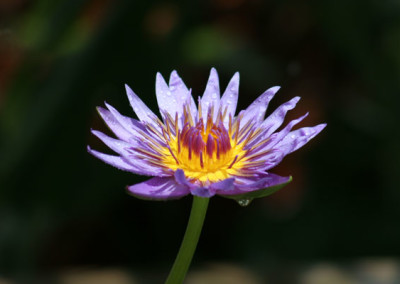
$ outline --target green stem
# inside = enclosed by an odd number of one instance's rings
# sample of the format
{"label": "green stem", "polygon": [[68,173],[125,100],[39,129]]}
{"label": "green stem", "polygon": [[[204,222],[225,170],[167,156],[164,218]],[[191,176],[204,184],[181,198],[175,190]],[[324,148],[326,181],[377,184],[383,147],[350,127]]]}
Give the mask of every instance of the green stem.
{"label": "green stem", "polygon": [[197,196],[193,196],[193,200],[192,207],[188,223],[184,237],[179,251],[169,275],[165,283],[166,284],[178,284],[183,283],[183,281],[189,268],[192,259],[198,242],[204,221],[209,201],[209,198],[202,198]]}

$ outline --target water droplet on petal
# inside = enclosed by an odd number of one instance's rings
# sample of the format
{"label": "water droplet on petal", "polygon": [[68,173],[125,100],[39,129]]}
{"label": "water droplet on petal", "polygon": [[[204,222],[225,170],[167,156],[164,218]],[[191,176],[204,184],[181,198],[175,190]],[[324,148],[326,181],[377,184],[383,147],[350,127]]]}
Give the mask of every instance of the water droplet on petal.
{"label": "water droplet on petal", "polygon": [[240,206],[245,207],[249,205],[251,203],[252,199],[248,198],[244,198],[242,199],[241,199],[237,201]]}
{"label": "water droplet on petal", "polygon": [[171,92],[169,91],[167,91],[167,95],[170,96],[171,94]]}
{"label": "water droplet on petal", "polygon": [[236,89],[235,87],[231,87],[230,89],[233,93]]}
{"label": "water droplet on petal", "polygon": [[176,90],[175,89],[175,86],[171,86],[170,89],[172,91]]}
{"label": "water droplet on petal", "polygon": [[227,100],[226,103],[227,104],[229,105],[233,103],[232,102],[231,100]]}
{"label": "water droplet on petal", "polygon": [[211,99],[217,99],[217,93],[212,93],[211,97],[213,98]]}

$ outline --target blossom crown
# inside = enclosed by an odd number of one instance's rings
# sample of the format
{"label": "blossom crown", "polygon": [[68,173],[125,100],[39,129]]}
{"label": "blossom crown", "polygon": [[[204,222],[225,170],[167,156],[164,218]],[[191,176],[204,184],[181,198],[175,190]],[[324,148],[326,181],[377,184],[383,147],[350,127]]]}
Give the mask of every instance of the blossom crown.
{"label": "blossom crown", "polygon": [[305,118],[308,113],[290,122],[278,132],[275,131],[281,126],[288,111],[294,108],[300,98],[296,97],[282,105],[264,119],[268,104],[280,87],[269,88],[246,109],[235,115],[238,98],[239,74],[234,74],[221,98],[217,72],[212,68],[205,92],[196,105],[190,91],[175,71],[172,71],[168,85],[158,72],[156,79],[156,95],[162,119],[158,118],[126,84],[126,89],[130,103],[139,120],[124,116],[106,102],[107,109],[98,107],[99,114],[118,138],[112,138],[99,131],[91,131],[119,156],[109,155],[88,148],[89,152],[105,162],[123,170],[155,177],[147,181],[127,188],[135,196],[150,199],[161,199],[178,198],[190,193],[202,197],[210,197],[216,194],[242,200],[244,196],[250,196],[270,194],[278,187],[289,182],[291,178],[279,176],[268,172],[288,154],[300,148],[321,131],[326,124],[292,130],[294,126]]}

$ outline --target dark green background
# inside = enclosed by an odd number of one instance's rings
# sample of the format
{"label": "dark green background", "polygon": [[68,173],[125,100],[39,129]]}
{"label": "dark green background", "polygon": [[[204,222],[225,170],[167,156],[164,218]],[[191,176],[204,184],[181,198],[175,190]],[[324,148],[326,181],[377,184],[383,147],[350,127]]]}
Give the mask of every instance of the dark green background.
{"label": "dark green background", "polygon": [[400,90],[400,4],[396,1],[263,1],[259,0],[177,1],[77,1],[35,1],[19,0],[0,3],[0,276],[15,280],[42,283],[51,280],[58,272],[71,267],[119,267],[142,274],[155,269],[162,280],[174,258],[184,231],[190,208],[191,197],[169,202],[153,202],[138,200],[126,194],[124,187],[147,179],[122,172],[95,159],[86,152],[86,144],[97,150],[108,151],[89,131],[91,127],[109,133],[94,109],[106,100],[123,114],[133,116],[123,88],[125,82],[156,112],[155,75],[158,70],[167,78],[175,68],[196,96],[203,93],[211,66],[219,71],[222,91],[235,71],[240,71],[239,109],[244,108],[268,87],[282,85],[269,110],[298,95],[303,99],[287,118],[292,119],[310,110],[310,114],[302,126],[326,122],[329,126],[310,143],[284,160],[273,172],[282,175],[293,175],[294,180],[289,186],[269,198],[255,201],[244,209],[232,201],[216,197],[212,199],[193,267],[209,262],[233,262],[263,274],[266,270],[276,274],[299,264],[322,261],[344,262],[367,257],[400,257],[400,189],[398,185],[400,162],[399,100]]}

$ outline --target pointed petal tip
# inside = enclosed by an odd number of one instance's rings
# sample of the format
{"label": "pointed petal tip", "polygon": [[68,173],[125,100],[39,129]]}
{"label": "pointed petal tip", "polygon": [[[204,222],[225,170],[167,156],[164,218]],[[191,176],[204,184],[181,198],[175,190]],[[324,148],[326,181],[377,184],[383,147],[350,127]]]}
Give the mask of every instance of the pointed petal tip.
{"label": "pointed petal tip", "polygon": [[159,87],[164,88],[168,88],[168,86],[164,78],[160,72],[157,72],[156,79],[156,88]]}
{"label": "pointed petal tip", "polygon": [[100,137],[98,136],[103,134],[103,133],[97,130],[91,128],[90,131],[91,133],[97,137]]}
{"label": "pointed petal tip", "polygon": [[308,117],[309,113],[310,112],[306,112],[306,113],[299,117],[291,121],[288,125],[292,123],[295,123],[291,126],[297,125],[295,124],[299,123],[307,117]]}
{"label": "pointed petal tip", "polygon": [[169,81],[169,85],[173,84],[173,82],[180,79],[180,76],[179,76],[177,71],[175,70],[173,70],[170,74]]}
{"label": "pointed petal tip", "polygon": [[132,107],[133,107],[132,103],[133,104],[135,100],[139,99],[139,98],[133,90],[126,84],[125,83],[125,88],[127,95],[129,101]]}
{"label": "pointed petal tip", "polygon": [[320,124],[316,126],[315,127],[318,132],[322,131],[327,125],[327,123],[324,123]]}
{"label": "pointed petal tip", "polygon": [[157,72],[156,75],[156,80],[158,80],[163,79],[164,81],[164,78],[160,72]]}
{"label": "pointed petal tip", "polygon": [[100,113],[104,111],[105,109],[103,107],[99,106],[97,106],[96,109],[97,112]]}
{"label": "pointed petal tip", "polygon": [[274,86],[270,88],[266,91],[269,91],[275,94],[277,92],[280,90],[281,86]]}
{"label": "pointed petal tip", "polygon": [[218,87],[219,81],[219,79],[218,74],[215,68],[212,68],[210,71],[209,77],[207,83],[206,88],[207,90],[207,88],[210,84],[212,85],[217,84],[218,88],[219,86]]}
{"label": "pointed petal tip", "polygon": [[309,114],[309,112],[306,112],[302,117],[301,115],[301,119],[302,119],[306,118]]}
{"label": "pointed petal tip", "polygon": [[109,104],[105,101],[104,102],[104,103],[107,109],[111,112],[115,110],[116,112],[116,110],[113,106]]}
{"label": "pointed petal tip", "polygon": [[127,85],[129,84],[124,84],[126,92],[129,94],[129,93],[133,93],[132,89]]}

